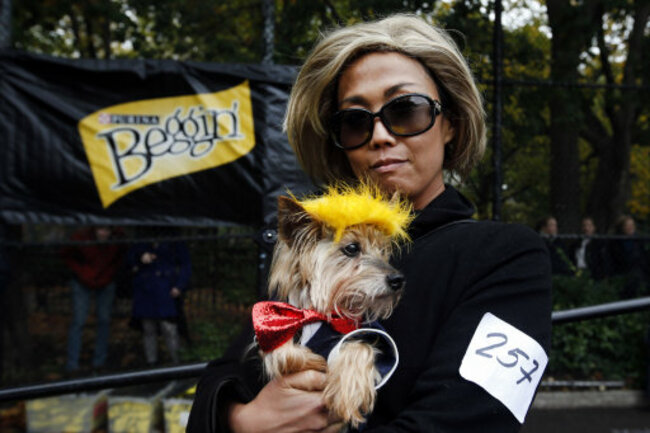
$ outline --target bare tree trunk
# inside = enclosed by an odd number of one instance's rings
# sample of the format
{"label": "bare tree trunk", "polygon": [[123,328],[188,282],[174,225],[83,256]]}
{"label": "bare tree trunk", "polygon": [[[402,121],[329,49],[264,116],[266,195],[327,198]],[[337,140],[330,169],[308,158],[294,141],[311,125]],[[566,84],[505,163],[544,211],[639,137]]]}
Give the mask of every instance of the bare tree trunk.
{"label": "bare tree trunk", "polygon": [[87,54],[89,58],[95,59],[97,58],[97,54],[95,46],[94,35],[94,29],[92,19],[91,17],[87,15],[87,11],[84,11],[83,20],[85,25],[86,33],[86,42]]}
{"label": "bare tree trunk", "polygon": [[[636,120],[639,114],[641,101],[638,93],[630,90],[620,90],[608,89],[605,99],[605,111],[612,127],[612,135],[598,146],[599,152],[599,160],[595,179],[592,185],[588,200],[587,209],[601,230],[612,229],[616,220],[624,211],[630,188],[629,172],[630,168],[630,155]],[[634,10],[634,24],[628,40],[628,54],[624,68],[623,84],[633,86],[637,84],[639,64],[642,60],[642,51],[644,31],[650,16],[650,4],[646,1],[637,1]],[[608,54],[601,28],[599,36],[599,45],[604,74],[609,84],[616,84],[609,61]],[[590,127],[605,131],[605,127],[596,123],[601,121],[592,115]]]}
{"label": "bare tree trunk", "polygon": [[110,27],[110,21],[107,16],[103,18],[102,25],[102,42],[104,53],[104,59],[111,59],[111,40],[112,42]]}
{"label": "bare tree trunk", "polygon": [[77,14],[76,8],[74,7],[70,10],[69,14],[71,22],[72,31],[74,36],[74,45],[77,49],[80,56],[84,57],[84,49],[82,39],[81,31]]}
{"label": "bare tree trunk", "polygon": [[[580,165],[578,143],[582,114],[579,97],[568,88],[556,87],[550,102],[551,119],[549,132],[551,155],[550,186],[551,213],[557,218],[561,231],[578,232],[581,214],[580,203]],[[583,6],[572,6],[568,0],[547,0],[548,19],[553,33],[551,51],[552,60],[551,79],[557,82],[577,82],[580,56],[590,41],[593,27],[594,2],[588,2]]]}

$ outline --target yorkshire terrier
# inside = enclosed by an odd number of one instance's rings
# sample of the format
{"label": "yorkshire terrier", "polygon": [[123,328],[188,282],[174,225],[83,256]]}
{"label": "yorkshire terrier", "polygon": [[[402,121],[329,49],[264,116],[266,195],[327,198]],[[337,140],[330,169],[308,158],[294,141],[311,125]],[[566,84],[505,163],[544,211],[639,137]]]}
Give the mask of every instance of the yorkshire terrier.
{"label": "yorkshire terrier", "polygon": [[[324,195],[299,201],[294,197],[280,197],[278,201],[278,238],[273,255],[269,279],[269,296],[280,302],[259,302],[252,310],[257,343],[263,360],[265,372],[269,379],[309,369],[324,371],[327,375],[323,398],[327,409],[353,428],[360,427],[374,407],[377,388],[385,383],[395,369],[398,357],[396,347],[390,336],[372,323],[379,319],[385,319],[391,314],[403,291],[405,283],[404,276],[388,263],[390,256],[408,237],[406,229],[412,218],[410,205],[395,194],[389,201],[378,188],[364,182],[355,187],[341,185],[329,188]],[[387,360],[388,367],[380,365]]]}

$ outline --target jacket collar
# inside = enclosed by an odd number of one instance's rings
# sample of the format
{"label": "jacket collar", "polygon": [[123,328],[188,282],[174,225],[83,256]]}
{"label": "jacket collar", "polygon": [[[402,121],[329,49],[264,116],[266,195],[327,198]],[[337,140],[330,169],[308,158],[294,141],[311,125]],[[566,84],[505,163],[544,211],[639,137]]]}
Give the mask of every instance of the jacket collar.
{"label": "jacket collar", "polygon": [[416,212],[416,216],[409,228],[409,234],[413,240],[434,229],[454,221],[470,218],[474,214],[475,209],[472,203],[453,187],[451,185],[445,184],[445,190],[432,201],[423,209]]}

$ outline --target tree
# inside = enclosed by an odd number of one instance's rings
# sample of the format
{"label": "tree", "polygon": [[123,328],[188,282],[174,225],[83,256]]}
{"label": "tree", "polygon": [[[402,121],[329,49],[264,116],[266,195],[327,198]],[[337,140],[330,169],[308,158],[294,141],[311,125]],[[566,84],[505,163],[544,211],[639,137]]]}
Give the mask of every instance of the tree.
{"label": "tree", "polygon": [[[592,213],[599,227],[606,228],[623,211],[630,187],[629,174],[630,145],[648,143],[650,130],[641,119],[650,117],[648,106],[642,102],[648,94],[614,88],[603,91],[584,88],[511,84],[504,86],[503,147],[503,219],[531,222],[545,213],[556,213],[563,231],[577,231],[581,214]],[[71,0],[25,0],[14,3],[14,43],[17,48],[68,57],[137,57],[201,61],[259,63],[263,55],[263,0],[91,0],[84,2]],[[650,36],[643,33],[648,21],[648,0],[546,0],[552,38],[544,31],[545,17],[541,14],[522,24],[504,28],[504,71],[506,80],[602,83],[616,85],[648,85],[650,74]],[[347,24],[399,11],[416,13],[450,30],[467,57],[481,84],[489,120],[492,110],[492,42],[493,22],[490,18],[494,2],[486,0],[459,0],[452,2],[405,0],[275,0],[275,24],[274,63],[300,65],[322,31],[340,24]],[[483,163],[474,171],[463,189],[476,201],[480,217],[490,218],[494,179],[489,150]],[[538,0],[504,0],[505,9],[539,4]]]}
{"label": "tree", "polygon": [[[593,182],[587,186],[585,213],[592,215],[598,226],[604,229],[610,228],[619,214],[623,212],[629,189],[630,150],[636,133],[636,122],[641,112],[641,96],[636,92],[611,88],[606,90],[601,113],[590,92],[580,94],[557,89],[549,102],[551,109],[550,137],[551,141],[551,191],[552,209],[562,224],[576,231],[580,213],[580,202],[575,198],[580,196],[579,183],[580,166],[577,138],[581,137],[588,142],[597,161]],[[591,71],[590,79],[613,85],[635,86],[647,82],[641,74],[643,58],[642,45],[647,43],[644,33],[650,12],[650,4],[646,1],[627,2],[614,0],[605,0],[586,2],[574,2],[567,0],[547,0],[549,21],[553,34],[551,78],[555,81],[574,83],[584,76],[580,69]],[[605,20],[618,20],[623,22],[630,17],[634,23],[625,39],[626,53],[615,53],[619,56],[626,55],[625,60],[616,63],[606,42]],[[593,62],[587,69],[582,59],[595,36],[599,62]]]}
{"label": "tree", "polygon": [[[558,220],[561,227],[566,227],[571,231],[578,232],[581,213],[580,202],[575,198],[580,196],[580,167],[578,139],[583,117],[580,101],[574,89],[570,91],[563,87],[555,87],[549,102],[551,116],[549,130],[551,155],[550,192],[552,213]],[[578,83],[580,55],[588,48],[595,30],[599,9],[596,2],[583,2],[575,6],[568,0],[547,0],[548,19],[553,34],[551,48],[551,80],[560,83]]]}
{"label": "tree", "polygon": [[[599,157],[595,177],[588,196],[587,211],[601,227],[612,227],[617,217],[624,211],[626,202],[630,195],[630,166],[631,150],[638,133],[638,120],[642,111],[644,101],[649,96],[632,90],[636,86],[649,84],[647,73],[643,77],[643,65],[648,63],[647,52],[642,51],[642,46],[647,46],[649,37],[645,35],[650,15],[650,2],[637,0],[631,4],[624,2],[611,2],[613,6],[609,14],[604,13],[604,0],[601,4],[601,20],[597,30],[597,38],[601,64],[600,75],[607,84],[629,86],[628,90],[608,88],[605,93],[603,110],[606,117],[599,117],[593,111],[589,111],[581,135],[590,142]],[[605,39],[604,20],[609,17],[623,19],[630,17],[634,20],[625,43],[627,50],[627,57],[621,65],[616,65]],[[616,66],[620,66],[622,70],[616,74]]]}
{"label": "tree", "polygon": [[[502,219],[532,224],[542,215],[548,213],[548,140],[547,136],[548,112],[547,107],[548,89],[544,87],[524,85],[504,85],[503,90],[503,115],[501,132],[503,181],[502,202]],[[488,122],[492,121],[493,105],[493,21],[488,18],[491,13],[492,3],[475,0],[455,2],[440,12],[436,19],[451,31],[468,60],[481,85],[481,89],[484,94]],[[534,82],[547,79],[549,70],[548,59],[550,48],[550,38],[541,30],[544,23],[542,15],[531,19],[517,26],[505,27],[503,31],[504,49],[504,79]],[[482,162],[465,183],[462,190],[477,204],[479,218],[488,218],[492,217],[493,187],[495,177],[492,159],[493,140],[491,136],[492,128],[489,124],[487,153]]]}

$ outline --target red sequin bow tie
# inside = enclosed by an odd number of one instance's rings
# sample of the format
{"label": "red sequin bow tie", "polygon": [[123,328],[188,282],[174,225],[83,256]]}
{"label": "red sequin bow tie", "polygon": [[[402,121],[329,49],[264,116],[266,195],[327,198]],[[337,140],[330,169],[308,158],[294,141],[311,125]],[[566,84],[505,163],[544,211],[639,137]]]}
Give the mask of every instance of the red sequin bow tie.
{"label": "red sequin bow tie", "polygon": [[283,302],[267,302],[257,302],[253,307],[252,314],[253,325],[259,347],[262,351],[267,352],[274,350],[292,338],[298,330],[307,324],[322,321],[329,323],[334,330],[342,334],[346,334],[358,328],[358,323],[352,319],[336,316],[330,317],[312,310],[303,310]]}

